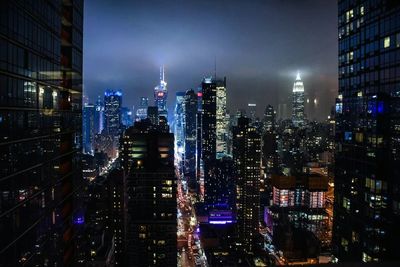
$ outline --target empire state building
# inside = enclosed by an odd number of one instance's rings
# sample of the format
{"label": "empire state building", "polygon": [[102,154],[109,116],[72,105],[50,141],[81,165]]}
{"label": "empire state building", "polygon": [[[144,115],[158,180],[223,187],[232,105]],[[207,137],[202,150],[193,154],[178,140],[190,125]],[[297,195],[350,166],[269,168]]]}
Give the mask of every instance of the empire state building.
{"label": "empire state building", "polygon": [[301,127],[304,123],[304,86],[300,76],[300,73],[298,73],[294,84],[292,93],[293,97],[292,110],[292,121],[295,127]]}

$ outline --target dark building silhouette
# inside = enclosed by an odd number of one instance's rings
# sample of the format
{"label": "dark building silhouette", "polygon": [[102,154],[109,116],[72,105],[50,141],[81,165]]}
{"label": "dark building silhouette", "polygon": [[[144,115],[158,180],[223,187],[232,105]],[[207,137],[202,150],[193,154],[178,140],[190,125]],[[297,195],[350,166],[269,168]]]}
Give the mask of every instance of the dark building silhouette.
{"label": "dark building silhouette", "polygon": [[149,106],[147,109],[147,117],[151,122],[152,124],[157,125],[159,124],[159,120],[158,115],[159,117],[158,111],[158,107],[156,106]]}
{"label": "dark building silhouette", "polygon": [[196,159],[197,137],[197,124],[198,102],[198,97],[194,90],[193,89],[186,91],[185,95],[183,108],[184,110],[184,148],[185,148],[184,155],[184,173],[188,180],[189,189],[196,190],[197,186],[196,173]]}
{"label": "dark building silhouette", "polygon": [[126,193],[127,226],[126,253],[129,266],[177,266],[177,220],[177,202],[176,197],[177,189],[174,165],[174,139],[173,134],[152,128],[140,127],[136,125],[126,130],[122,139],[123,144],[121,154],[126,180]]}
{"label": "dark building silhouette", "polygon": [[213,174],[210,178],[213,186],[208,192],[208,196],[214,204],[215,208],[219,209],[230,210],[235,210],[235,188],[236,190],[235,181],[235,171],[232,158],[228,157],[223,157],[223,158],[216,160],[214,169]]}
{"label": "dark building silhouette", "polygon": [[202,83],[202,93],[201,134],[201,158],[204,175],[204,199],[205,203],[211,205],[213,204],[212,197],[212,188],[213,186],[212,181],[213,169],[216,158],[216,82],[211,78],[205,78]]}
{"label": "dark building silhouette", "polygon": [[86,153],[91,154],[93,153],[95,132],[95,106],[92,104],[85,104],[83,108],[83,125],[82,129],[83,147],[83,151]]}
{"label": "dark building silhouette", "polygon": [[120,168],[116,168],[111,170],[107,178],[107,184],[109,188],[108,196],[109,210],[109,230],[112,234],[112,245],[114,256],[114,264],[117,266],[124,266],[126,263],[126,217],[125,208],[126,210],[125,192],[124,190],[125,186],[124,171]]}
{"label": "dark building silhouette", "polygon": [[75,240],[74,226],[76,193],[80,190],[81,174],[79,160],[82,119],[82,40],[83,0],[59,1],[22,1],[6,0],[0,2],[0,184],[0,266],[68,266],[73,264]]}
{"label": "dark building silhouette", "polygon": [[334,254],[341,261],[386,261],[400,259],[400,247],[398,243],[400,219],[400,122],[399,117],[400,103],[398,82],[400,78],[399,68],[400,26],[400,2],[391,0],[372,0],[360,1],[340,0],[338,4],[339,32],[339,90],[336,105],[336,154],[334,224],[333,234]]}

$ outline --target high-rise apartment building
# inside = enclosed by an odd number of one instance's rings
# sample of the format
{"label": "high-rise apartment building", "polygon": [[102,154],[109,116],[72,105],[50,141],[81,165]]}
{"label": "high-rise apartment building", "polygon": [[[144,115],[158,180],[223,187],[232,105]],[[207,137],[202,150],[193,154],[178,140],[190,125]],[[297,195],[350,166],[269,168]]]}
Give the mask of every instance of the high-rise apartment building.
{"label": "high-rise apartment building", "polygon": [[216,80],[216,143],[216,157],[221,158],[227,155],[227,150],[228,122],[226,118],[227,110],[227,102],[226,95],[227,97],[226,86],[226,78],[223,80]]}
{"label": "high-rise apartment building", "polygon": [[293,87],[292,95],[293,99],[292,104],[292,121],[295,127],[301,127],[304,123],[304,86],[300,76],[300,73],[298,73]]}
{"label": "high-rise apartment building", "polygon": [[233,151],[234,167],[236,171],[236,199],[237,221],[237,231],[239,250],[248,253],[253,253],[255,240],[258,234],[260,202],[260,188],[261,166],[261,138],[254,127],[249,126],[249,118],[239,117],[238,124],[233,131]]}
{"label": "high-rise apartment building", "polygon": [[334,253],[339,261],[387,261],[400,259],[400,248],[398,244],[400,217],[400,164],[400,125],[399,112],[400,104],[399,75],[400,31],[400,2],[389,0],[368,0],[362,1],[340,0],[338,4],[339,38],[339,90],[336,105],[336,136],[334,228],[333,233]]}
{"label": "high-rise apartment building", "polygon": [[121,112],[122,96],[122,92],[118,90],[117,91],[111,90],[106,90],[104,96],[104,102],[105,106],[104,111],[104,127],[106,134],[113,136],[118,136],[120,131],[121,121]]}
{"label": "high-rise apartment building", "polygon": [[177,266],[177,256],[177,187],[174,166],[174,139],[173,134],[163,132],[153,129],[142,128],[134,126],[126,130],[122,139],[123,146],[122,155],[124,170],[126,174],[126,191],[127,201],[126,205],[127,215],[127,257],[129,266]]}
{"label": "high-rise apartment building", "polygon": [[204,199],[207,205],[212,205],[212,198],[207,198],[212,195],[207,193],[212,191],[213,184],[212,183],[213,168],[215,163],[216,157],[216,111],[217,107],[216,94],[216,82],[211,78],[205,78],[202,83],[202,109],[201,118],[202,123],[201,134],[201,163],[203,168],[204,178]]}
{"label": "high-rise apartment building", "polygon": [[57,1],[23,1],[5,0],[0,2],[0,177],[0,266],[73,266],[75,244],[74,223],[76,194],[82,181],[79,161],[81,148],[82,106],[82,74],[83,0]]}

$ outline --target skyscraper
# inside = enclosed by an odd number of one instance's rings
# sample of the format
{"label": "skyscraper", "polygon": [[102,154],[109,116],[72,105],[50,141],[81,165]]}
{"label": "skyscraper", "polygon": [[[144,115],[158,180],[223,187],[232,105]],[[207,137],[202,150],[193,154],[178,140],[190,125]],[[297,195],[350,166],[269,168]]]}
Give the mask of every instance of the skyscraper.
{"label": "skyscraper", "polygon": [[164,116],[168,119],[167,100],[168,93],[167,88],[167,84],[165,80],[165,72],[164,67],[163,65],[160,69],[160,84],[155,87],[154,90],[154,98],[155,104],[158,108],[158,115],[160,116]]}
{"label": "skyscraper", "polygon": [[249,117],[251,121],[251,124],[254,124],[256,120],[256,111],[257,105],[254,103],[248,103]]}
{"label": "skyscraper", "polygon": [[158,110],[157,106],[149,106],[147,109],[147,116],[149,120],[150,120],[153,125],[158,125],[159,123],[159,117]]}
{"label": "skyscraper", "polygon": [[216,136],[216,157],[221,158],[227,155],[227,134],[228,128],[226,117],[226,107],[227,103],[226,96],[227,95],[226,88],[226,78],[223,80],[216,80]]}
{"label": "skyscraper", "polygon": [[163,132],[153,129],[143,131],[136,125],[126,130],[123,137],[123,142],[122,156],[124,169],[127,176],[126,180],[127,210],[127,257],[129,266],[177,266],[177,260],[177,202],[176,198],[177,188],[174,166],[173,134]]}
{"label": "skyscraper", "polygon": [[234,167],[237,173],[236,187],[237,231],[239,250],[249,254],[254,252],[254,243],[258,233],[260,201],[260,188],[261,166],[261,138],[254,127],[249,126],[249,118],[239,117],[238,124],[234,129],[233,140],[233,151]]}
{"label": "skyscraper", "polygon": [[211,78],[205,78],[202,83],[202,112],[201,116],[202,118],[201,141],[201,158],[204,174],[204,196],[206,204],[212,205],[212,198],[207,198],[212,195],[207,192],[212,190],[213,185],[211,177],[213,174],[213,168],[215,163],[216,157],[216,110],[217,106],[216,95],[216,82]]}
{"label": "skyscraper", "polygon": [[304,123],[304,86],[302,81],[301,80],[300,73],[298,73],[293,87],[292,95],[293,99],[292,106],[292,120],[293,124],[297,127],[301,127]]}
{"label": "skyscraper", "polygon": [[94,128],[95,134],[100,134],[104,128],[104,105],[99,96],[97,102],[96,100],[94,119]]}
{"label": "skyscraper", "polygon": [[133,126],[133,121],[132,110],[127,107],[121,107],[120,111],[121,113],[121,125],[125,127],[123,128],[130,128],[128,127]]}
{"label": "skyscraper", "polygon": [[136,112],[136,120],[138,121],[144,119],[148,118],[147,117],[148,102],[148,98],[146,97],[141,97],[140,100],[139,106]]}
{"label": "skyscraper", "polygon": [[192,89],[187,91],[185,95],[183,108],[184,110],[184,122],[185,120],[184,129],[184,143],[185,141],[184,150],[184,173],[187,178],[188,176],[188,185],[190,189],[197,189],[196,170],[196,163],[197,155],[196,151],[197,145],[197,129],[198,97],[194,90]]}
{"label": "skyscraper", "polygon": [[372,0],[360,1],[340,0],[338,4],[339,28],[339,90],[336,105],[336,123],[335,196],[333,238],[335,256],[341,261],[379,261],[400,260],[400,248],[398,243],[400,219],[400,164],[399,98],[400,94],[398,83],[400,75],[397,66],[400,62],[400,58],[394,55],[399,54],[400,40],[400,5],[399,1]]}
{"label": "skyscraper", "polygon": [[118,136],[120,131],[121,119],[121,112],[122,96],[122,92],[118,90],[117,91],[111,90],[106,90],[104,96],[104,101],[105,107],[104,111],[105,123],[104,127],[106,132],[106,134],[113,136]]}
{"label": "skyscraper", "polygon": [[95,132],[95,126],[94,128],[95,120],[95,106],[92,104],[86,104],[83,108],[83,151],[86,153],[91,154],[93,153],[93,149]]}
{"label": "skyscraper", "polygon": [[183,167],[184,147],[185,144],[184,139],[184,130],[185,126],[184,113],[183,104],[184,106],[184,99],[185,93],[183,92],[177,92],[176,95],[176,102],[174,116],[174,125],[175,147],[175,155],[180,158],[179,162],[182,162],[182,166],[180,166],[180,170],[183,171]]}
{"label": "skyscraper", "polygon": [[73,220],[76,209],[76,196],[82,182],[80,167],[80,158],[82,130],[82,72],[83,0],[59,1],[21,1],[5,0],[0,3],[0,148],[0,266],[68,266],[73,264],[75,240]]}
{"label": "skyscraper", "polygon": [[275,130],[276,116],[276,112],[273,107],[274,106],[268,105],[267,105],[265,109],[263,121],[263,134],[267,132],[272,132]]}

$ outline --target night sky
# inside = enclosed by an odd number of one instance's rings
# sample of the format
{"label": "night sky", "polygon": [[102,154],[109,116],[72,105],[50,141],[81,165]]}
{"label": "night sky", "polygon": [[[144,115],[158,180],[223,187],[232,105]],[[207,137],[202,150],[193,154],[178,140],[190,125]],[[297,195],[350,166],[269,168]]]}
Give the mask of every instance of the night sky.
{"label": "night sky", "polygon": [[[217,64],[217,76],[227,76],[227,95],[228,109],[234,113],[238,108],[245,109],[248,103],[256,103],[258,115],[261,115],[266,105],[271,104],[278,109],[278,104],[290,104],[292,87],[298,69],[302,74],[307,98],[318,99],[317,107],[308,109],[309,117],[321,120],[328,116],[337,91],[337,0],[217,0],[146,0],[138,1],[86,0],[85,5],[84,48],[84,85],[85,93],[92,102],[107,89],[122,89],[124,94],[123,105],[128,107],[137,106],[140,96],[148,96],[153,106],[152,92],[159,79],[159,66],[165,64],[169,95],[168,99],[169,113],[172,115],[176,92],[198,87],[203,77],[213,75],[215,57]],[[286,112],[290,115],[290,105]]]}

